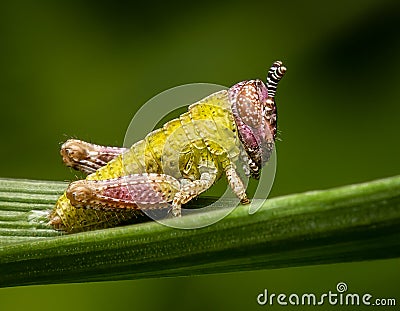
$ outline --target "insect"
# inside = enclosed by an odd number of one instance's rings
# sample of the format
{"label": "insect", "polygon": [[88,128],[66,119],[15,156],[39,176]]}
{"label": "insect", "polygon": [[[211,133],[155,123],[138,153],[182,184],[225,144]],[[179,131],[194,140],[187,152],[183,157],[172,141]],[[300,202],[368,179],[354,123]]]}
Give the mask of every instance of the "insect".
{"label": "insect", "polygon": [[188,107],[188,111],[153,131],[129,148],[107,147],[72,139],[63,144],[60,152],[66,165],[89,174],[86,179],[72,182],[58,201],[49,216],[51,225],[56,229],[68,232],[75,232],[110,227],[133,221],[142,215],[142,210],[170,207],[170,214],[175,217],[181,216],[181,206],[211,187],[224,174],[230,187],[243,204],[249,203],[243,183],[238,173],[236,165],[239,160],[243,161],[245,174],[258,180],[263,165],[268,161],[273,150],[277,129],[277,111],[275,101],[275,95],[278,83],[287,70],[280,61],[275,61],[268,72],[266,84],[258,79],[239,82],[228,89],[214,93]]}

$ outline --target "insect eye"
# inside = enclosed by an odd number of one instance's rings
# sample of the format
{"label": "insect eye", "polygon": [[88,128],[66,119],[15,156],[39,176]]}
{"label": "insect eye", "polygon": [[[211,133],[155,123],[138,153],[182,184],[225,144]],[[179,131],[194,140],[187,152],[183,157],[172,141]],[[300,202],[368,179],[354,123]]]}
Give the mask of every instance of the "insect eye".
{"label": "insect eye", "polygon": [[269,114],[269,111],[273,110],[272,109],[266,106],[264,106],[262,110],[262,115],[263,117]]}

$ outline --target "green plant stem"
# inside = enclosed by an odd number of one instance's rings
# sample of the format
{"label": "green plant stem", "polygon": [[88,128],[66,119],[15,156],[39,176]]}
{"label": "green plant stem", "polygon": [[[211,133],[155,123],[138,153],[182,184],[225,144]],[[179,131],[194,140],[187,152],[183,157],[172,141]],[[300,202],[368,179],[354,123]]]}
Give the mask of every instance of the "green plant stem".
{"label": "green plant stem", "polygon": [[[32,213],[45,211],[52,207],[57,197],[65,188],[66,183],[0,180],[0,286],[96,281],[204,274],[340,262],[399,257],[400,250],[400,176],[327,190],[290,195],[267,200],[256,214],[248,215],[248,206],[239,206],[230,215],[213,225],[201,229],[187,230],[174,229],[153,222],[69,235],[62,235],[48,227],[46,223],[31,217]],[[173,222],[195,223],[204,217],[211,217],[209,213],[169,220]],[[226,201],[222,205],[229,206],[230,202]]]}

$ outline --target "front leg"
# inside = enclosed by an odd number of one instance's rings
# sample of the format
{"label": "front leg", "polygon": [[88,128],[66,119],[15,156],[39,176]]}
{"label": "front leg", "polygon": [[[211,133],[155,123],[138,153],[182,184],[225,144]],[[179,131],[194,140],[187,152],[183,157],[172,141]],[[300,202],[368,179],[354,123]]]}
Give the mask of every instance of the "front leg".
{"label": "front leg", "polygon": [[232,163],[225,168],[225,173],[229,184],[233,191],[240,200],[241,204],[248,204],[251,202],[250,201],[247,197],[245,190],[246,192],[246,190],[242,181],[236,170],[235,165]]}
{"label": "front leg", "polygon": [[87,174],[94,173],[98,169],[103,166],[116,157],[121,154],[126,150],[125,148],[102,146],[85,142],[80,140],[70,139],[65,142],[62,146],[60,152],[62,156],[64,163],[68,166],[81,171]]}

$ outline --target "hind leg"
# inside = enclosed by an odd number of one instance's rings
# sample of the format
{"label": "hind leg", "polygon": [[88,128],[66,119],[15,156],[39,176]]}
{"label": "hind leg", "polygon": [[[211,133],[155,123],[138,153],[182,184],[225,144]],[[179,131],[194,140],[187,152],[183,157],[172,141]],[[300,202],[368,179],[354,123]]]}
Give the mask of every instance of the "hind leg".
{"label": "hind leg", "polygon": [[106,210],[136,210],[155,209],[169,206],[175,195],[180,189],[180,185],[178,180],[168,175],[151,173],[145,173],[141,174],[133,174],[112,179],[102,180],[80,180],[71,183],[66,192],[66,196],[74,207],[79,208]]}
{"label": "hind leg", "polygon": [[101,167],[105,165],[110,161],[116,157],[121,154],[126,150],[125,148],[102,146],[89,143],[80,140],[70,139],[65,142],[62,146],[60,151],[63,161],[66,165],[75,169],[83,172],[87,174],[91,174]]}

